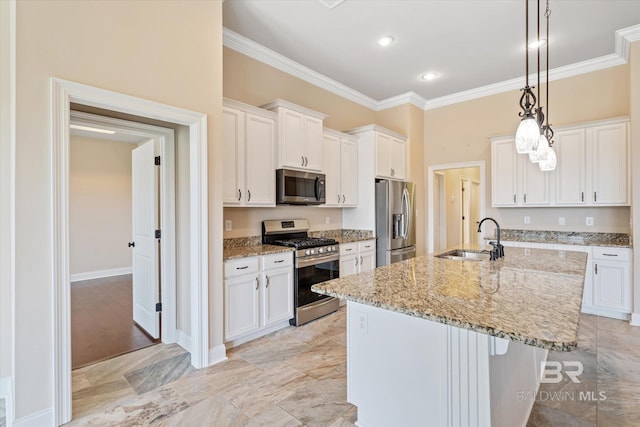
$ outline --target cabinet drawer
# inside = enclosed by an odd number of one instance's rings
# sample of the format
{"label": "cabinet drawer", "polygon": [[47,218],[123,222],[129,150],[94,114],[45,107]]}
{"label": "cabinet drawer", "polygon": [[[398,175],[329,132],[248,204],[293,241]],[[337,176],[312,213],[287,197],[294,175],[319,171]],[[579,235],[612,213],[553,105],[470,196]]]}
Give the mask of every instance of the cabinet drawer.
{"label": "cabinet drawer", "polygon": [[593,259],[613,261],[629,261],[631,257],[631,250],[627,248],[596,247],[593,247]]}
{"label": "cabinet drawer", "polygon": [[346,255],[355,254],[358,252],[358,244],[357,242],[355,243],[351,243],[341,244],[339,245],[340,249],[340,255],[342,256]]}
{"label": "cabinet drawer", "polygon": [[263,270],[267,270],[271,269],[284,267],[293,265],[293,261],[292,252],[282,252],[284,253],[279,253],[263,256]]}
{"label": "cabinet drawer", "polygon": [[241,258],[225,261],[224,266],[224,274],[225,278],[233,277],[257,272],[259,269],[259,257],[248,257],[246,258]]}
{"label": "cabinet drawer", "polygon": [[374,240],[368,240],[370,241],[366,241],[360,242],[358,244],[358,248],[359,252],[364,252],[375,251],[376,249],[376,241]]}

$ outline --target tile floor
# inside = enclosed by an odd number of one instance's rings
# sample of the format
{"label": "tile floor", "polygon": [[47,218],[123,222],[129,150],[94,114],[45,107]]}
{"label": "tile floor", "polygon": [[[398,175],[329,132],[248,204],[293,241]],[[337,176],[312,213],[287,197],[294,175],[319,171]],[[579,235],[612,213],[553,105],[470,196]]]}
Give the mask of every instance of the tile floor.
{"label": "tile floor", "polygon": [[[336,313],[301,327],[290,327],[228,351],[229,360],[206,369],[196,370],[190,367],[188,355],[178,345],[158,345],[73,371],[73,425],[127,426],[136,425],[188,426],[193,425],[224,426],[353,426],[357,418],[356,408],[346,402],[346,313],[343,309]],[[585,367],[579,383],[575,385],[565,378],[561,384],[543,384],[531,415],[528,426],[637,426],[640,419],[640,328],[631,327],[625,322],[583,314],[580,325],[578,350],[570,353],[550,353],[549,360],[581,361]],[[580,400],[578,390],[590,395],[605,392],[606,401]],[[543,392],[551,393],[563,389],[564,401],[542,399]],[[575,399],[569,399],[573,390]]]}

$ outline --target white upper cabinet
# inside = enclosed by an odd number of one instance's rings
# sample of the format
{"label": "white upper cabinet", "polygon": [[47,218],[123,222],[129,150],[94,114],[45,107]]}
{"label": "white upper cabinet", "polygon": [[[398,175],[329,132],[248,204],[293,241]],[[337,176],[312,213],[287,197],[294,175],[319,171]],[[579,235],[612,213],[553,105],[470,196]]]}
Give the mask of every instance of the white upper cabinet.
{"label": "white upper cabinet", "polygon": [[592,178],[591,202],[595,205],[629,205],[629,172],[628,164],[629,160],[628,135],[628,123],[615,123],[607,125],[597,126],[591,129],[590,139]]}
{"label": "white upper cabinet", "polygon": [[517,155],[513,141],[513,137],[492,139],[492,206],[497,207],[549,206],[604,206],[629,205],[629,164],[628,119],[621,118],[562,128],[556,131],[553,146],[556,151],[558,161],[556,170],[551,172],[541,172],[536,164],[530,162],[527,155]]}
{"label": "white upper cabinet", "polygon": [[376,134],[376,176],[382,178],[405,179],[406,162],[405,155],[405,140],[379,131]]}
{"label": "white upper cabinet", "polygon": [[565,206],[602,206],[629,205],[629,151],[628,130],[629,124],[627,119],[615,119],[557,132],[554,147],[559,158],[556,173],[556,195],[555,204]]}
{"label": "white upper cabinet", "polygon": [[497,207],[549,206],[551,201],[550,192],[550,175],[540,171],[538,165],[530,162],[528,156],[518,155],[515,149],[513,138],[492,140],[492,206]]}
{"label": "white upper cabinet", "polygon": [[324,128],[324,152],[325,164],[324,173],[326,178],[325,185],[326,201],[325,206],[339,207],[352,206],[356,206],[358,202],[358,156],[357,137],[329,129]]}
{"label": "white upper cabinet", "polygon": [[262,106],[261,108],[274,111],[278,114],[279,122],[279,140],[277,146],[277,168],[290,168],[299,170],[320,172],[323,168],[323,121],[326,115],[286,101],[278,99]]}
{"label": "white upper cabinet", "polygon": [[223,169],[223,200],[224,206],[275,206],[275,181],[274,152],[276,140],[276,114],[259,108],[231,100],[225,99],[223,110]]}

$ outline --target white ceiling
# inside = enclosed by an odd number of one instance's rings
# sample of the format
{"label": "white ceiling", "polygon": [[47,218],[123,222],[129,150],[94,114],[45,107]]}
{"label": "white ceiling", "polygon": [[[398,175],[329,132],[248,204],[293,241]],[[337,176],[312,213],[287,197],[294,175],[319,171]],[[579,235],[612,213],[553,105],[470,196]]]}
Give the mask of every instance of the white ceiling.
{"label": "white ceiling", "polygon": [[[525,0],[394,0],[346,0],[330,10],[319,0],[225,0],[223,7],[223,23],[226,28],[342,84],[378,101],[414,91],[427,101],[525,76],[525,53],[524,44]],[[640,0],[550,0],[550,63],[552,69],[615,54],[615,31],[640,24]],[[388,33],[397,39],[392,46],[382,49],[375,41]],[[534,37],[536,0],[530,0],[530,37]],[[421,81],[420,76],[429,71],[439,72],[440,78],[430,82]],[[531,66],[535,67],[535,54],[531,54]]]}

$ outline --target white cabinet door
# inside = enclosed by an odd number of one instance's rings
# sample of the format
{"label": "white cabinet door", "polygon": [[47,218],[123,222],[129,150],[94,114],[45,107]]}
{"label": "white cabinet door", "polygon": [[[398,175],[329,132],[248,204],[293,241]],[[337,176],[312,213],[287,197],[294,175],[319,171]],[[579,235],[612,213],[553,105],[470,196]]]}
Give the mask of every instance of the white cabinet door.
{"label": "white cabinet door", "polygon": [[346,277],[358,273],[358,253],[352,254],[354,255],[340,256],[340,266],[339,277]]}
{"label": "white cabinet door", "polygon": [[280,114],[280,119],[282,122],[280,125],[280,157],[282,165],[297,168],[303,168],[305,164],[306,145],[305,122],[305,116],[301,113],[283,108]]}
{"label": "white cabinet door", "polygon": [[323,121],[314,117],[305,116],[304,122],[305,124],[305,137],[304,142],[306,146],[303,154],[305,157],[305,169],[314,170],[320,172],[323,168]]}
{"label": "white cabinet door", "polygon": [[628,165],[627,123],[616,123],[614,124],[594,127],[591,131],[591,143],[592,191],[589,196],[593,205],[625,205],[629,204],[628,195]]}
{"label": "white cabinet door", "polygon": [[397,138],[391,138],[391,149],[390,153],[391,161],[391,176],[396,179],[405,179],[406,174],[406,170],[405,163],[406,165],[405,152],[405,142]]}
{"label": "white cabinet door", "polygon": [[518,204],[517,193],[517,154],[515,148],[513,139],[506,139],[508,140],[492,141],[492,163],[491,167],[492,181],[492,206],[514,206]]}
{"label": "white cabinet door", "polygon": [[519,193],[522,195],[522,204],[529,206],[542,206],[551,204],[550,189],[550,178],[553,172],[545,172],[541,171],[537,163],[533,163],[529,160],[528,155],[523,155],[519,157],[522,172],[521,189]]}
{"label": "white cabinet door", "polygon": [[263,317],[263,326],[266,326],[293,318],[293,270],[292,267],[269,271],[265,271],[264,276]]}
{"label": "white cabinet door", "polygon": [[374,270],[376,266],[376,256],[375,252],[363,252],[359,254],[360,259],[359,268],[359,272],[364,272]]}
{"label": "white cabinet door", "polygon": [[250,274],[225,280],[225,340],[228,341],[257,330],[260,328],[259,308],[260,286],[258,274]]}
{"label": "white cabinet door", "polygon": [[338,136],[330,134],[325,134],[323,138],[324,140],[324,158],[328,160],[324,162],[325,166],[324,170],[325,178],[325,189],[326,201],[325,206],[342,206],[341,177],[341,142]]}
{"label": "white cabinet door", "polygon": [[629,269],[625,263],[615,262],[598,261],[594,260],[594,279],[593,284],[594,296],[593,301],[595,306],[622,311],[628,313],[631,311],[631,303],[630,286],[628,286],[630,279]]}
{"label": "white cabinet door", "polygon": [[[358,203],[358,150],[357,143],[354,141],[342,139],[340,146],[340,162],[341,180],[342,206],[356,206]],[[330,163],[333,158],[327,157],[326,158]],[[327,194],[327,198],[329,198],[328,193]]]}
{"label": "white cabinet door", "polygon": [[574,129],[576,130],[561,131],[557,132],[554,138],[555,142],[554,146],[557,156],[557,165],[555,173],[555,205],[582,205],[586,204],[588,195],[586,193],[586,146],[585,129]]}
{"label": "white cabinet door", "polygon": [[245,183],[244,201],[246,205],[258,205],[267,206],[275,204],[275,170],[273,162],[273,155],[275,144],[275,120],[248,113],[246,118]]}
{"label": "white cabinet door", "polygon": [[390,154],[391,150],[392,138],[386,134],[376,133],[376,176],[380,177],[384,177],[391,178],[391,159]]}
{"label": "white cabinet door", "polygon": [[244,183],[242,178],[244,171],[243,165],[244,159],[244,113],[235,109],[223,107],[223,122],[222,126],[223,144],[223,203],[226,205],[238,205],[242,203],[243,191]]}

